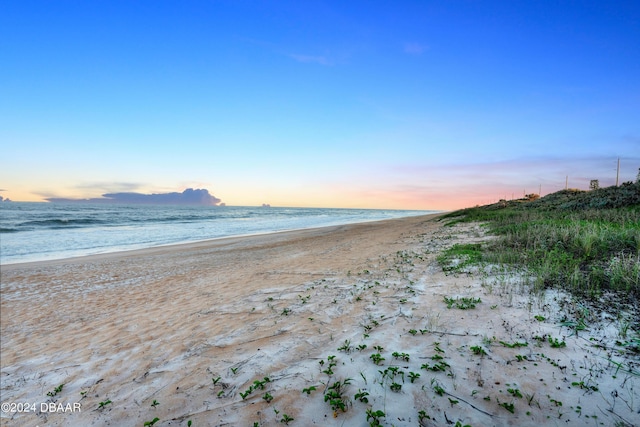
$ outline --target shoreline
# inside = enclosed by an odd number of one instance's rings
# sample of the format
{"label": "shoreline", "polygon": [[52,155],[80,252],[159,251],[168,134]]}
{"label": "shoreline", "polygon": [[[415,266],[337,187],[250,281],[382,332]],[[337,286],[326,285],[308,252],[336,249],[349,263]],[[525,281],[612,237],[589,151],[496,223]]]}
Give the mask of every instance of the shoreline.
{"label": "shoreline", "polygon": [[[285,232],[77,258],[73,260],[3,266],[0,308],[2,402],[34,403],[35,412],[1,412],[0,425],[51,426],[117,425],[138,426],[158,418],[156,426],[217,425],[281,425],[291,418],[290,425],[368,425],[374,413],[382,425],[429,426],[459,421],[463,425],[544,425],[551,422],[570,426],[635,419],[640,399],[633,361],[608,354],[606,338],[617,336],[612,321],[577,334],[557,324],[575,302],[558,292],[531,297],[515,276],[485,275],[472,271],[447,276],[435,259],[455,243],[478,243],[490,238],[478,224],[445,226],[430,215]],[[480,299],[475,308],[447,308],[446,299]],[[71,411],[41,411],[42,403],[58,405],[70,405]],[[326,399],[332,389],[340,396]]]}
{"label": "shoreline", "polygon": [[379,219],[363,220],[355,222],[348,222],[343,224],[318,226],[269,231],[244,234],[231,235],[209,238],[198,240],[187,240],[161,244],[156,244],[139,248],[129,249],[124,249],[118,248],[96,253],[90,253],[62,258],[52,258],[21,261],[6,263],[0,263],[1,267],[8,267],[16,265],[20,265],[44,263],[52,263],[70,261],[91,257],[97,257],[105,255],[133,253],[139,251],[151,250],[159,248],[206,243],[227,239],[242,238],[250,238],[254,236],[258,236],[318,229],[358,224],[362,224],[371,222],[388,221],[398,219],[414,217],[428,217],[445,214],[448,211],[432,211],[434,212],[423,214],[406,216],[395,218]]}

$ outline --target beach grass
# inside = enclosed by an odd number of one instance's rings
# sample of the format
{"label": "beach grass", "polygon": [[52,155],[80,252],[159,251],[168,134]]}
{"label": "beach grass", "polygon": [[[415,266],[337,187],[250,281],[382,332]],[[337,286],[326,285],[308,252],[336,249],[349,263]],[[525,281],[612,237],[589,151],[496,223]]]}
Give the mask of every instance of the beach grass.
{"label": "beach grass", "polygon": [[596,302],[607,291],[626,303],[636,304],[640,298],[640,184],[627,183],[620,187],[610,187],[599,190],[587,192],[568,190],[552,194],[540,199],[530,198],[507,202],[503,200],[495,204],[453,212],[442,217],[450,224],[461,222],[484,222],[489,232],[500,237],[481,245],[453,246],[440,257],[441,262],[460,255],[466,256],[458,266],[473,263],[501,264],[524,269],[533,277],[534,292],[549,288],[559,288]]}

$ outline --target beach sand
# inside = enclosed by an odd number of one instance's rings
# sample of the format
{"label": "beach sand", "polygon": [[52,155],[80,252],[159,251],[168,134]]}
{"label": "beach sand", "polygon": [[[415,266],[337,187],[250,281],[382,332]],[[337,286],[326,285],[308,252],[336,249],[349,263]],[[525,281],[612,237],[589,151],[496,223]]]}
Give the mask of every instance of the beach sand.
{"label": "beach sand", "polygon": [[[586,330],[559,325],[582,309],[571,297],[554,291],[531,297],[515,273],[473,271],[445,275],[435,258],[454,243],[477,242],[489,239],[478,224],[445,227],[435,215],[218,240],[66,260],[1,266],[1,426],[141,426],[158,418],[155,426],[264,426],[286,425],[299,426],[368,426],[375,421],[387,426],[460,426],[591,425],[640,425],[639,359],[614,343],[626,339],[617,314],[589,312]],[[443,298],[481,298],[473,309],[448,308]]]}

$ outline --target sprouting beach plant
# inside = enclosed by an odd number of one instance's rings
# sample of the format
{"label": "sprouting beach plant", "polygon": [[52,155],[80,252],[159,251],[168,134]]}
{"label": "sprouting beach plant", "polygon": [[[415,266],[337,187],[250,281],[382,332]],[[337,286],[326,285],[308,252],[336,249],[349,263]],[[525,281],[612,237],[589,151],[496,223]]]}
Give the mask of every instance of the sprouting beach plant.
{"label": "sprouting beach plant", "polygon": [[352,351],[351,341],[349,340],[345,340],[343,345],[342,346],[337,348],[338,351],[343,351],[348,354],[349,353]]}
{"label": "sprouting beach plant", "polygon": [[557,338],[553,338],[549,336],[548,338],[548,342],[549,342],[552,348],[559,348],[566,347],[566,343],[564,340],[559,342]]}
{"label": "sprouting beach plant", "polygon": [[112,403],[112,401],[110,400],[105,400],[107,401],[103,401],[99,402],[99,404],[98,409],[102,409],[108,405]]}
{"label": "sprouting beach plant", "polygon": [[311,297],[311,295],[310,295],[303,297],[300,295],[297,296],[300,298],[302,304],[306,304],[309,300]]}
{"label": "sprouting beach plant", "polygon": [[159,402],[158,401],[154,399],[152,403],[151,402],[151,406],[155,408],[155,407],[159,405]]}
{"label": "sprouting beach plant", "polygon": [[311,386],[307,388],[303,388],[302,392],[308,394],[306,395],[310,395],[312,391],[315,391],[316,389],[316,387],[315,386]]}
{"label": "sprouting beach plant", "polygon": [[346,412],[347,399],[344,393],[347,386],[351,383],[351,379],[349,378],[342,381],[337,381],[330,385],[324,395],[324,401],[329,403],[329,404],[335,413],[339,408],[342,412]]}
{"label": "sprouting beach plant", "polygon": [[393,355],[392,356],[397,359],[403,360],[407,362],[409,361],[410,357],[410,355],[406,353],[402,352],[403,353],[395,352],[391,354]]}
{"label": "sprouting beach plant", "polygon": [[[330,376],[334,374],[332,368],[336,366],[337,365],[337,361],[335,360],[336,356],[335,355],[331,355],[327,357],[327,359],[328,365],[326,369],[322,371],[324,373]],[[320,360],[319,363],[323,367],[325,363],[324,360]]]}
{"label": "sprouting beach plant", "polygon": [[520,391],[519,389],[509,388],[506,390],[515,397],[522,398],[523,396]]}
{"label": "sprouting beach plant", "polygon": [[380,365],[381,362],[385,360],[385,358],[380,355],[382,354],[377,353],[375,354],[370,355],[370,359],[377,365]]}
{"label": "sprouting beach plant", "polygon": [[370,427],[375,427],[382,426],[381,421],[380,423],[380,418],[385,418],[386,416],[384,412],[380,410],[375,410],[374,412],[373,408],[369,408],[366,412],[367,418],[366,418],[369,423]]}
{"label": "sprouting beach plant", "polygon": [[290,424],[288,423],[294,420],[294,418],[289,416],[290,415],[284,414],[283,414],[281,419],[280,422],[285,424],[286,425]]}
{"label": "sprouting beach plant", "polygon": [[500,406],[504,408],[511,413],[514,413],[515,409],[515,407],[513,403],[502,402],[504,403],[499,403],[499,407]]}
{"label": "sprouting beach plant", "polygon": [[415,372],[409,372],[409,374],[408,375],[411,383],[415,383],[413,382],[420,377],[420,374]]}
{"label": "sprouting beach plant", "polygon": [[144,422],[144,426],[146,427],[149,426],[153,426],[157,421],[158,423],[159,419],[158,417],[155,417],[153,420]]}
{"label": "sprouting beach plant", "polygon": [[445,296],[444,301],[449,309],[455,306],[457,308],[463,310],[476,308],[476,304],[481,303],[481,298],[463,297],[458,297],[454,298]]}
{"label": "sprouting beach plant", "polygon": [[431,418],[426,412],[425,410],[422,410],[418,411],[418,418],[421,426],[424,422],[425,424],[425,420],[430,420]]}
{"label": "sprouting beach plant", "polygon": [[522,343],[518,342],[515,342],[511,344],[504,341],[500,341],[498,342],[504,346],[504,347],[511,348],[524,347],[528,346],[528,343],[526,342]]}
{"label": "sprouting beach plant", "polygon": [[473,346],[469,348],[474,354],[479,355],[487,355],[486,351],[481,347],[479,346]]}
{"label": "sprouting beach plant", "polygon": [[366,397],[370,394],[365,390],[365,391],[359,389],[357,393],[354,395],[354,399],[357,400],[358,400],[363,403],[368,403],[368,398]]}
{"label": "sprouting beach plant", "polygon": [[[443,360],[439,360],[438,362],[432,365],[427,364],[423,364],[421,365],[421,369],[429,370],[434,372],[443,371],[441,372],[447,371],[445,370],[451,366],[448,363]],[[439,357],[437,355],[433,357]],[[442,359],[441,356],[440,359]]]}
{"label": "sprouting beach plant", "polygon": [[55,388],[54,389],[53,391],[47,393],[47,396],[53,397],[55,396],[63,390],[64,384],[61,384]]}
{"label": "sprouting beach plant", "polygon": [[432,378],[431,383],[432,388],[437,395],[442,396],[444,395],[445,391],[445,390],[435,378]]}

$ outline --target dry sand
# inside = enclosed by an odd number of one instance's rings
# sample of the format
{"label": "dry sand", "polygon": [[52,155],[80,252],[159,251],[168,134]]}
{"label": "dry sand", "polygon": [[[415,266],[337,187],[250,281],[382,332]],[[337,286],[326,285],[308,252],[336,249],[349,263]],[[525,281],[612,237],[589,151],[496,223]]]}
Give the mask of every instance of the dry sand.
{"label": "dry sand", "polygon": [[[220,240],[62,261],[1,266],[1,426],[141,426],[157,418],[156,426],[261,426],[280,425],[290,417],[292,426],[368,426],[375,421],[387,426],[504,425],[640,425],[640,397],[637,356],[626,352],[615,341],[624,342],[624,323],[602,313],[588,312],[586,331],[560,326],[561,320],[586,311],[560,292],[530,297],[514,274],[484,273],[445,275],[435,259],[439,252],[455,243],[486,240],[480,225],[445,227],[431,216]],[[443,298],[464,296],[482,299],[473,309],[447,308]],[[551,347],[548,337],[566,343],[566,347]],[[343,398],[344,412],[337,398],[324,398],[334,391]],[[376,364],[371,356],[376,354],[385,359]]]}

